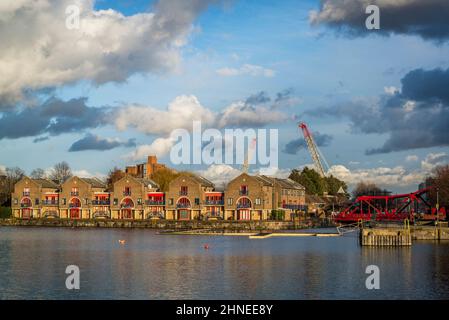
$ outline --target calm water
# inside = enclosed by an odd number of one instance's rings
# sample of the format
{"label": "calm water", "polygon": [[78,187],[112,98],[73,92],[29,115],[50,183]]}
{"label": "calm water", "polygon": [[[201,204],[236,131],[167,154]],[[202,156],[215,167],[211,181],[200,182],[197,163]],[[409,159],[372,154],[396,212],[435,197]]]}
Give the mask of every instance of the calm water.
{"label": "calm water", "polygon": [[[259,240],[250,240],[246,237],[173,236],[158,235],[152,230],[106,229],[18,228],[0,226],[0,299],[228,299],[443,299],[449,299],[449,243],[417,242],[410,248],[360,248],[354,234],[337,238],[271,238]],[[71,264],[79,265],[81,272],[81,289],[69,291],[65,287],[65,267]],[[371,264],[378,265],[381,271],[381,290],[366,290],[365,285],[365,267]],[[126,245],[119,245],[118,239],[126,239]],[[202,248],[205,243],[210,245],[209,251]]]}

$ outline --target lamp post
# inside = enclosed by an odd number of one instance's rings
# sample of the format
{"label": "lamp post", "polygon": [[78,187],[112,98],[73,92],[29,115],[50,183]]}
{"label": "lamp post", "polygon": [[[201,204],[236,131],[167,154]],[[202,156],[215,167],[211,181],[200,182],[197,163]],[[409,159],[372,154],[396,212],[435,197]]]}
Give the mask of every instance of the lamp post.
{"label": "lamp post", "polygon": [[439,189],[437,186],[436,191],[436,197],[437,195],[436,204],[436,208],[437,220],[437,224],[439,221]]}

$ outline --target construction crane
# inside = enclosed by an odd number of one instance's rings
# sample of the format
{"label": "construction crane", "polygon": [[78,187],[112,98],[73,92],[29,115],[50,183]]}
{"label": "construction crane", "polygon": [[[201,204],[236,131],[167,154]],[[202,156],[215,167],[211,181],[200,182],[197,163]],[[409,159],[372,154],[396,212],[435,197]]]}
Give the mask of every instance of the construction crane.
{"label": "construction crane", "polygon": [[244,163],[242,166],[242,172],[244,173],[248,173],[249,169],[249,163],[251,160],[253,156],[257,141],[254,137],[248,147],[248,151],[245,155]]}
{"label": "construction crane", "polygon": [[325,177],[326,176],[326,172],[324,168],[323,163],[323,161],[326,166],[328,170],[329,168],[329,164],[328,166],[327,162],[314,141],[312,134],[309,129],[307,125],[303,122],[299,123],[299,127],[302,131],[310,153],[315,166],[317,170],[321,177]]}

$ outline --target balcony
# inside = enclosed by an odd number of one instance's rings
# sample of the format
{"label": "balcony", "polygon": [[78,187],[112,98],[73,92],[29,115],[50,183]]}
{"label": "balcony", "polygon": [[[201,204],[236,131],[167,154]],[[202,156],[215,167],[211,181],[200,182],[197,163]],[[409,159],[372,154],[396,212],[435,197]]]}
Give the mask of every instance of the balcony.
{"label": "balcony", "polygon": [[146,200],[145,203],[147,205],[165,205],[165,201],[151,200]]}
{"label": "balcony", "polygon": [[239,193],[240,196],[248,196],[249,195],[249,191],[247,190],[240,190]]}
{"label": "balcony", "polygon": [[241,203],[237,204],[237,209],[246,209],[251,208],[251,203]]}
{"label": "balcony", "polygon": [[120,207],[123,209],[127,209],[134,208],[133,204],[122,203]]}
{"label": "balcony", "polygon": [[305,211],[307,210],[307,206],[306,205],[292,204],[284,204],[283,203],[282,208],[293,210],[298,210]]}
{"label": "balcony", "polygon": [[92,200],[92,205],[110,205],[110,200]]}
{"label": "balcony", "polygon": [[205,205],[216,205],[223,206],[224,204],[224,200],[206,200],[205,203]]}
{"label": "balcony", "polygon": [[191,208],[191,207],[190,203],[179,203],[175,206],[177,206],[177,208]]}
{"label": "balcony", "polygon": [[42,205],[51,206],[55,206],[59,205],[59,201],[51,200],[43,200],[42,203]]}
{"label": "balcony", "polygon": [[71,203],[69,205],[70,208],[80,208],[81,206],[82,205]]}
{"label": "balcony", "polygon": [[30,196],[30,192],[23,192],[23,196],[25,196],[29,197]]}
{"label": "balcony", "polygon": [[70,196],[79,196],[79,192],[77,191],[69,193],[72,195]]}
{"label": "balcony", "polygon": [[123,194],[123,196],[131,196],[131,191],[124,191]]}
{"label": "balcony", "polygon": [[28,203],[21,203],[21,208],[31,208],[32,206],[32,204]]}
{"label": "balcony", "polygon": [[182,196],[187,196],[188,195],[188,191],[187,190],[183,190],[179,192],[179,195]]}

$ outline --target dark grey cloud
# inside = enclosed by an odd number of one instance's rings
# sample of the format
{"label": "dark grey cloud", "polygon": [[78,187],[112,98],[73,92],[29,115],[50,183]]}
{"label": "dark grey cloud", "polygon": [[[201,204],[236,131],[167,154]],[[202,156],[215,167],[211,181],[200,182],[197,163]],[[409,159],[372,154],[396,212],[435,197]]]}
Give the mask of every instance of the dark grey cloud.
{"label": "dark grey cloud", "polygon": [[69,149],[69,152],[73,152],[89,150],[97,150],[101,151],[110,150],[119,147],[136,147],[135,139],[130,139],[127,141],[121,141],[118,139],[112,139],[102,138],[96,135],[91,134],[87,134],[85,137],[73,143]]}
{"label": "dark grey cloud", "polygon": [[449,70],[427,70],[417,69],[406,74],[402,80],[402,91],[392,95],[383,95],[376,101],[360,100],[333,107],[323,108],[308,112],[306,114],[319,117],[325,116],[346,117],[351,120],[351,129],[353,133],[376,134],[388,134],[388,138],[382,146],[366,150],[366,154],[378,154],[411,149],[441,146],[449,146],[449,95],[444,88],[448,88]]}
{"label": "dark grey cloud", "polygon": [[258,93],[250,96],[245,100],[245,104],[248,105],[256,105],[265,104],[271,101],[271,99],[268,94],[264,91],[262,91]]}
{"label": "dark grey cloud", "polygon": [[[283,151],[288,154],[296,154],[302,149],[303,149],[307,148],[307,144],[304,138],[299,138],[291,141],[286,144]],[[316,133],[313,133],[313,138],[317,146],[321,147],[325,147],[329,145],[331,142],[333,138],[331,135],[326,134],[322,134],[318,132],[314,132]]]}
{"label": "dark grey cloud", "polygon": [[402,84],[402,95],[406,98],[418,101],[429,101],[433,99],[449,105],[449,69],[445,70],[437,69],[426,71],[422,69],[417,69],[410,72],[401,80]]}
{"label": "dark grey cloud", "polygon": [[246,98],[245,103],[245,107],[250,107],[260,105],[264,105],[273,109],[286,106],[290,106],[295,103],[298,103],[298,99],[294,98],[294,88],[288,88],[281,91],[277,92],[272,99],[266,91],[261,91]]}
{"label": "dark grey cloud", "polygon": [[105,125],[111,122],[110,118],[111,108],[107,107],[90,107],[86,105],[87,98],[79,98],[66,101],[52,97],[39,106],[24,108],[18,111],[11,111],[3,112],[0,121],[0,139],[8,138],[13,139],[35,136],[46,134],[55,136],[63,133],[76,132],[86,129],[90,129]]}
{"label": "dark grey cloud", "polygon": [[[319,10],[311,13],[310,18],[311,23],[315,25],[320,24],[326,25],[338,31],[351,36],[362,36],[375,33],[384,35],[397,34],[404,34],[417,35],[427,40],[434,40],[438,42],[449,40],[449,1],[445,0],[408,0],[404,1],[392,0],[321,0],[320,6]],[[367,5],[377,5],[380,9],[380,30],[367,30],[365,26],[365,21],[368,16],[365,12]]]}
{"label": "dark grey cloud", "polygon": [[38,137],[33,140],[33,143],[38,143],[44,141],[49,140],[49,137],[47,136],[43,136],[45,137]]}

